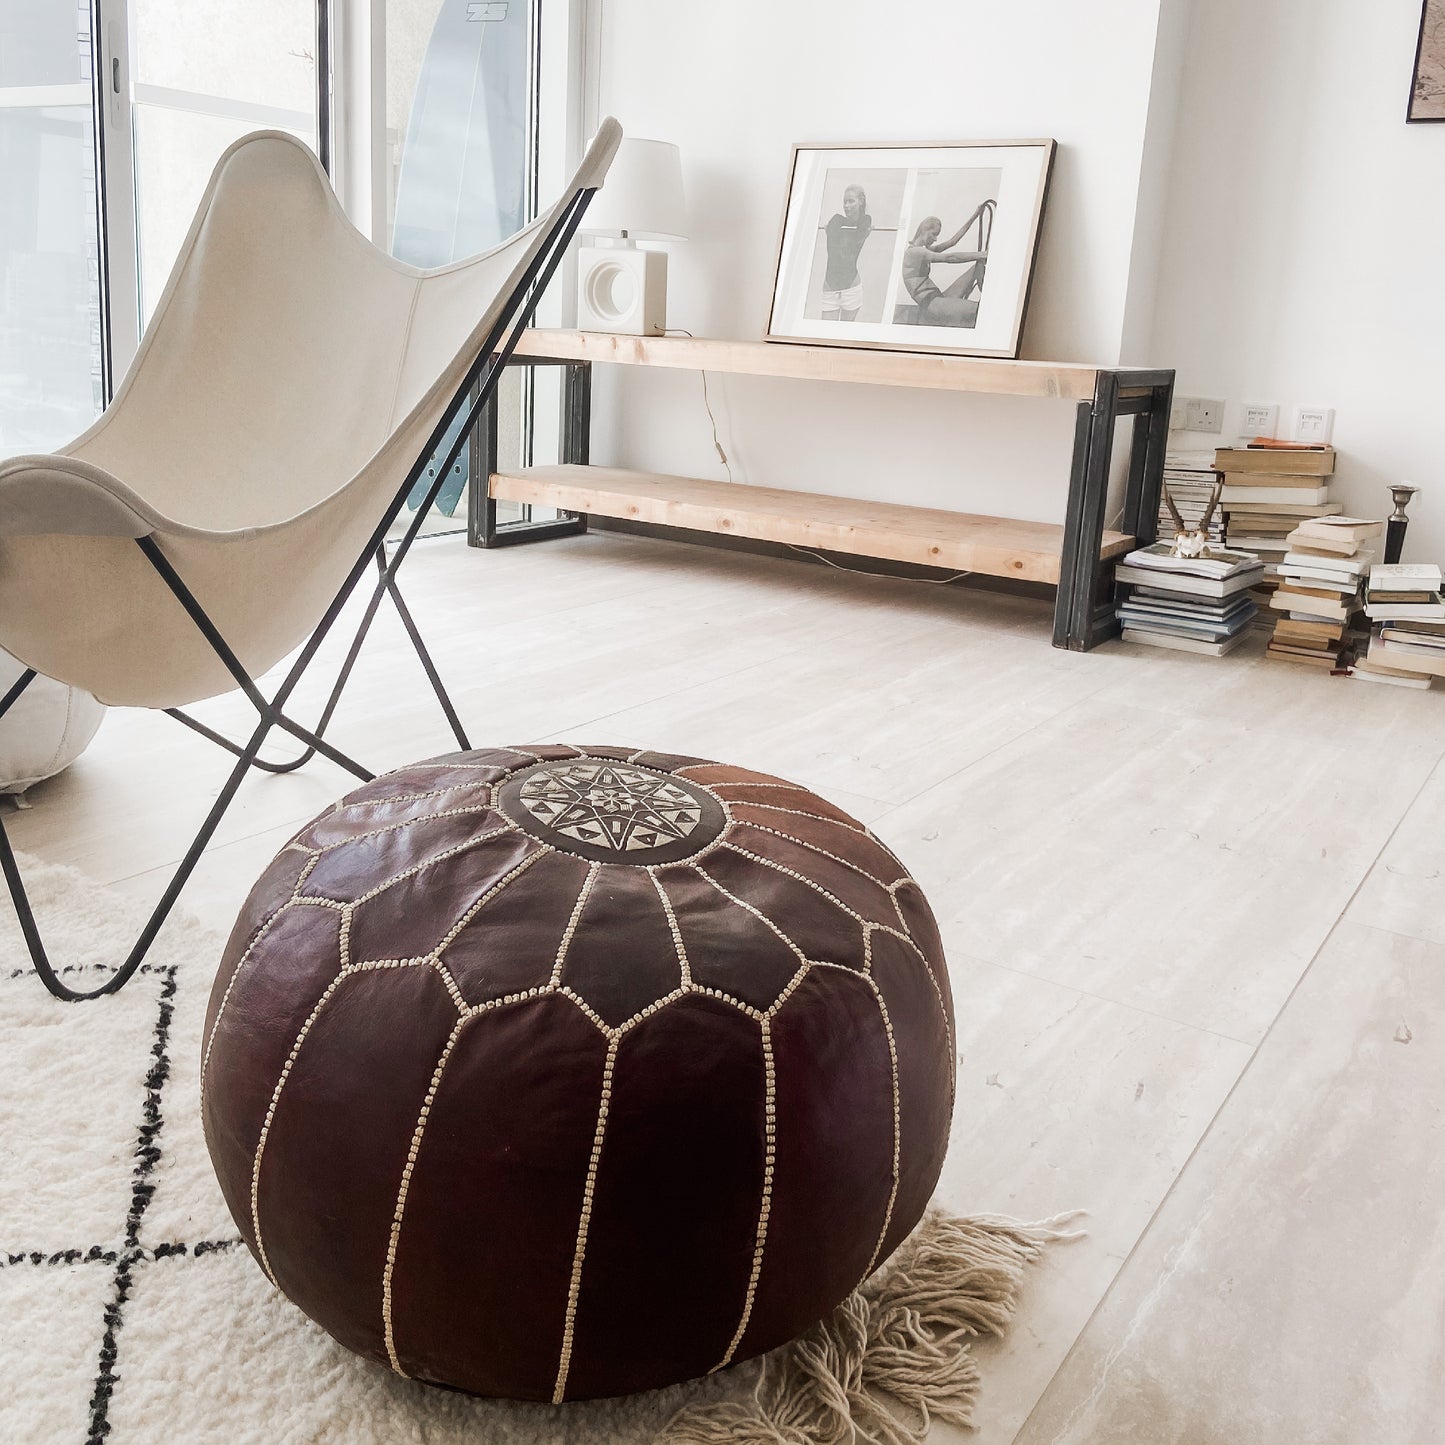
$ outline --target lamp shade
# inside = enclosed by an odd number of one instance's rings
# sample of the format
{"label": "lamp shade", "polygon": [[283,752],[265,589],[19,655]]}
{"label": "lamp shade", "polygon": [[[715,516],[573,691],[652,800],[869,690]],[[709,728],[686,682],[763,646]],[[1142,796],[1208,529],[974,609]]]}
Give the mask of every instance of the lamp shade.
{"label": "lamp shade", "polygon": [[669,142],[624,137],[604,184],[592,200],[584,216],[581,229],[590,233],[684,239],[686,224],[679,149]]}

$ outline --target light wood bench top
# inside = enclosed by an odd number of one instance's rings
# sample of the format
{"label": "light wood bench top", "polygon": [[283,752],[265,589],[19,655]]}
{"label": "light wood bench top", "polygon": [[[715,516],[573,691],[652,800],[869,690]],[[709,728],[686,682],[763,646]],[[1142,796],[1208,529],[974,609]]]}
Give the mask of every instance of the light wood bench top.
{"label": "light wood bench top", "polygon": [[570,330],[533,329],[524,333],[516,350],[517,357],[612,363],[756,375],[1088,401],[1093,399],[1101,368],[1080,364],[1009,360],[785,343],[671,336],[647,337]]}

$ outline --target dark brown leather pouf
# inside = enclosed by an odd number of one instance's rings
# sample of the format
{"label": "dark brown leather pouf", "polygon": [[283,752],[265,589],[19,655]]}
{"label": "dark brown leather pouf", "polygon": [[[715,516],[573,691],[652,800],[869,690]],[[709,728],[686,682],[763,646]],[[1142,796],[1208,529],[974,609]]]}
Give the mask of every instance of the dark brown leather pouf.
{"label": "dark brown leather pouf", "polygon": [[947,1143],[954,1081],[951,993],[929,905],[892,854],[848,816],[800,787],[736,767],[624,749],[549,747],[468,752],[409,767],[362,787],[303,830],[272,862],[243,909],[215,984],[205,1036],[203,1115],[210,1152],[237,1225],[273,1283],[346,1346],[409,1377],[478,1394],[555,1401],[623,1394],[686,1380],[785,1343],[839,1304],[915,1227],[935,1187]]}

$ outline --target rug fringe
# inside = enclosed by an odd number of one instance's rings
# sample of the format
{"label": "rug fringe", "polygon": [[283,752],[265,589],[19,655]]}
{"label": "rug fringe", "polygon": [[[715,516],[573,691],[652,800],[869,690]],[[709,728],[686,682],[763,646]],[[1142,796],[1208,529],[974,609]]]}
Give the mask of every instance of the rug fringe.
{"label": "rug fringe", "polygon": [[1081,1237],[1082,1231],[1065,1229],[1082,1211],[1028,1224],[998,1216],[959,1217],[933,1209],[887,1264],[826,1318],[794,1342],[764,1357],[751,1399],[683,1409],[657,1439],[669,1445],[921,1445],[935,1420],[970,1428],[980,1380],[970,1345],[976,1336],[1002,1336],[1012,1316],[1026,1268],[1040,1258],[1048,1244]]}

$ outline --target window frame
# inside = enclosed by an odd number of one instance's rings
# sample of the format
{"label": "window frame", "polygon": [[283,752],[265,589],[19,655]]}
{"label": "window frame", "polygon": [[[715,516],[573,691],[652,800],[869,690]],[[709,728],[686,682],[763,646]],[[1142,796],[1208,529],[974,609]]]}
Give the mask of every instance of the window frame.
{"label": "window frame", "polygon": [[[141,304],[138,199],[135,168],[135,108],[145,104],[246,122],[259,128],[308,126],[313,118],[302,112],[135,82],[134,77],[134,41],[130,0],[90,0],[92,19],[93,120],[96,128],[98,217],[104,394],[107,406],[139,347]],[[316,77],[315,118],[319,159],[327,166],[333,147],[332,58],[333,0],[315,0]]]}
{"label": "window frame", "polygon": [[[308,117],[282,109],[134,83],[131,0],[90,0],[92,58],[91,101],[95,136],[103,395],[107,405],[139,346],[141,305],[134,126],[136,104],[157,104],[266,125],[292,126]],[[317,149],[345,210],[364,235],[386,250],[385,0],[315,0]],[[530,216],[559,193],[584,153],[595,73],[600,7],[595,0],[522,0],[530,6],[534,31],[530,104],[532,172],[528,198]],[[575,270],[570,255],[538,311],[541,325],[567,325],[575,316]]]}

